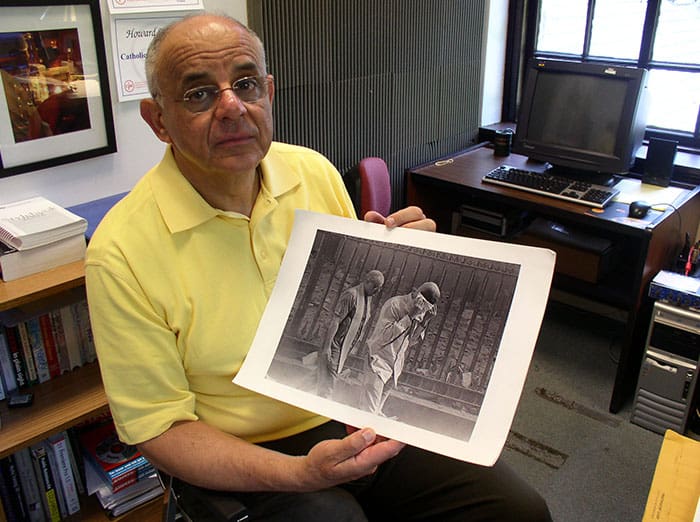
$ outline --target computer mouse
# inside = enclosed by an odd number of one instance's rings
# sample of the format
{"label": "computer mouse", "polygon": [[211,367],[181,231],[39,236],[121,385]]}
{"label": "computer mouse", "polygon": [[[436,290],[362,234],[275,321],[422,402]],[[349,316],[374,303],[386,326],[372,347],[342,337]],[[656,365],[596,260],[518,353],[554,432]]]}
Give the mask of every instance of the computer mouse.
{"label": "computer mouse", "polygon": [[646,216],[651,206],[650,204],[644,201],[632,201],[629,206],[629,211],[628,216],[634,218],[642,218]]}

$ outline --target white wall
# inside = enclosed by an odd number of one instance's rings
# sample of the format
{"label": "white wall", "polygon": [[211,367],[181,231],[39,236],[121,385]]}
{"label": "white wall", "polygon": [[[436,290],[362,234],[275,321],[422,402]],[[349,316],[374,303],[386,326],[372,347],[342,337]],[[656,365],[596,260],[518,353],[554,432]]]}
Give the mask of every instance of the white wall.
{"label": "white wall", "polygon": [[485,51],[483,56],[484,80],[482,102],[481,125],[487,125],[501,121],[502,104],[505,68],[505,54],[508,14],[509,0],[490,0],[487,10],[486,19],[487,33]]}
{"label": "white wall", "polygon": [[[139,101],[119,102],[115,85],[111,43],[111,21],[106,0],[101,0],[102,22],[105,40],[117,147],[116,153],[42,170],[25,173],[0,179],[0,203],[18,200],[41,194],[62,206],[68,206],[130,190],[140,177],[161,158],[165,145],[156,138],[139,115]],[[246,23],[247,19],[245,0],[204,0],[204,5],[207,10],[226,13]]]}

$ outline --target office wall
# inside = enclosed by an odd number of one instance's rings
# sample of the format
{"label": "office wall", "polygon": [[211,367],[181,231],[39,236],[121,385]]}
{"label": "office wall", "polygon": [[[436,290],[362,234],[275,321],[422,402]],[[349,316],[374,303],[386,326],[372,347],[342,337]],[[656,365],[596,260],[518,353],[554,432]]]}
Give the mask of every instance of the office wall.
{"label": "office wall", "polygon": [[[381,2],[370,0],[257,0],[249,2],[249,22],[266,43],[269,67],[276,77],[276,139],[308,146],[325,154],[342,173],[350,171],[364,156],[380,156],[387,162],[391,174],[393,207],[398,208],[404,204],[404,172],[406,168],[458,151],[474,143],[481,123],[485,83],[489,9],[503,8],[504,1],[486,2],[479,0],[388,0]],[[499,81],[502,85],[502,60]],[[495,117],[490,111],[485,117]]]}
{"label": "office wall", "polygon": [[[129,190],[147,170],[161,158],[165,146],[153,136],[150,130],[140,118],[137,100],[119,103],[116,93],[112,58],[110,17],[105,0],[101,0],[103,27],[106,42],[112,102],[118,151],[116,153],[56,167],[8,177],[0,179],[0,202],[12,201],[41,194],[64,206],[68,206]],[[502,84],[503,70],[495,61],[484,67],[484,74],[492,79],[484,107],[491,107],[482,112],[482,123],[491,123],[498,119],[495,115],[500,113],[500,95],[495,94]],[[206,10],[225,12],[243,21],[248,21],[246,0],[203,0]],[[488,26],[489,57],[503,55],[505,24],[492,22],[499,16],[490,15]],[[506,13],[508,0],[491,0],[485,3],[488,11]],[[361,138],[371,143],[371,136]],[[289,9],[295,8],[296,4],[292,2]],[[417,120],[414,125],[421,125]],[[446,93],[452,95],[462,93]]]}

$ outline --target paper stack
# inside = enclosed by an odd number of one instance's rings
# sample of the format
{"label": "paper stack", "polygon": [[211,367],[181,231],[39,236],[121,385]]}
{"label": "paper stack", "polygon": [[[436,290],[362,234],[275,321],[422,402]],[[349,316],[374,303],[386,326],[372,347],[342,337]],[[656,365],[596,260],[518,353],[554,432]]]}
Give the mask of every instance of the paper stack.
{"label": "paper stack", "polygon": [[29,199],[0,205],[0,275],[4,281],[10,281],[82,259],[85,257],[86,244],[84,235],[87,228],[87,220],[40,196],[39,196]]}

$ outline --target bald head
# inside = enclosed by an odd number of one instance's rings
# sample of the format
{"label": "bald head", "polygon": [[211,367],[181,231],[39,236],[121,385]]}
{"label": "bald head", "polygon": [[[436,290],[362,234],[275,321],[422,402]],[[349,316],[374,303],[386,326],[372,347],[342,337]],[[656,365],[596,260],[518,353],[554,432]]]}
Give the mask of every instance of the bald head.
{"label": "bald head", "polygon": [[161,93],[159,82],[163,73],[163,68],[168,66],[166,59],[170,58],[168,50],[172,43],[178,41],[185,36],[194,32],[207,30],[220,32],[223,36],[233,31],[246,32],[252,39],[260,57],[261,74],[266,75],[265,54],[264,47],[262,42],[255,32],[239,21],[230,16],[206,13],[198,13],[173,22],[161,29],[152,40],[148,48],[145,64],[146,77],[149,91],[154,99]]}
{"label": "bald head", "polygon": [[381,289],[384,283],[384,276],[382,272],[378,270],[371,270],[365,274],[363,280],[364,284],[365,294],[369,296],[373,295]]}

